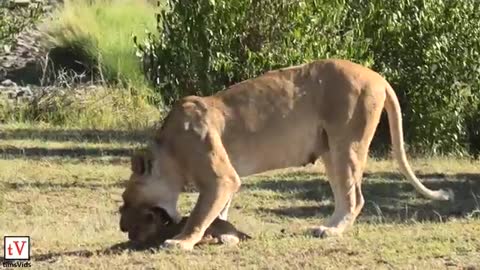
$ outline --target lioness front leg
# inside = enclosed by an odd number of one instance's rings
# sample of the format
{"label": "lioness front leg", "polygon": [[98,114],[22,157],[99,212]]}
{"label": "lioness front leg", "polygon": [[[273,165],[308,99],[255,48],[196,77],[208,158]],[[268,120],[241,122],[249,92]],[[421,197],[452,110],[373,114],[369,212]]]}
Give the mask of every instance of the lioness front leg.
{"label": "lioness front leg", "polygon": [[228,208],[228,203],[231,199],[233,195],[240,187],[241,183],[238,175],[230,162],[229,158],[218,133],[210,131],[205,141],[208,143],[209,152],[204,153],[202,157],[198,159],[196,163],[198,170],[195,176],[198,180],[199,197],[182,232],[173,239],[165,240],[166,247],[178,247],[182,249],[189,250],[193,248],[195,244],[199,242],[203,236],[206,230],[211,224],[220,214],[223,209]]}
{"label": "lioness front leg", "polygon": [[181,234],[177,235],[174,239],[165,240],[165,245],[168,247],[178,247],[182,249],[189,250],[193,248],[202,238],[206,230],[210,225],[219,215],[221,211],[231,197],[232,194],[237,191],[240,185],[238,180],[230,178],[222,178],[217,180],[217,185],[213,187],[210,187],[200,190],[200,194],[196,204]]}

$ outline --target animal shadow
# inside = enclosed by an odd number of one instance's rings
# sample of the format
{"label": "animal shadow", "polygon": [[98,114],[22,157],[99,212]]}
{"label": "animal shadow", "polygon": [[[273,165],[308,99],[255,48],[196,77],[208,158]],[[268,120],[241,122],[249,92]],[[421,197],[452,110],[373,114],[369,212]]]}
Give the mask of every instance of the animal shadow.
{"label": "animal shadow", "polygon": [[116,244],[104,249],[100,249],[92,251],[90,250],[80,250],[60,252],[51,252],[43,254],[32,255],[31,259],[34,261],[38,261],[55,262],[58,258],[67,256],[80,257],[88,258],[94,256],[117,255],[121,254],[125,252],[136,252],[151,251],[152,253],[161,248],[159,244],[142,245],[142,246],[135,245],[129,241]]}
{"label": "animal shadow", "polygon": [[[426,221],[443,222],[453,218],[464,218],[470,216],[480,216],[480,174],[459,174],[446,176],[442,174],[416,174],[426,187],[434,190],[439,189],[451,190],[456,198],[452,201],[433,201],[425,198],[417,192],[409,182],[400,175],[386,172],[365,174],[362,184],[362,189],[365,200],[365,205],[359,218],[359,222],[387,222]],[[282,208],[259,208],[258,211],[283,216],[299,218],[328,217],[333,213],[333,195],[326,179],[299,180],[273,179],[260,181],[250,185],[246,188],[271,190],[302,201],[319,201],[319,206],[306,206]]]}

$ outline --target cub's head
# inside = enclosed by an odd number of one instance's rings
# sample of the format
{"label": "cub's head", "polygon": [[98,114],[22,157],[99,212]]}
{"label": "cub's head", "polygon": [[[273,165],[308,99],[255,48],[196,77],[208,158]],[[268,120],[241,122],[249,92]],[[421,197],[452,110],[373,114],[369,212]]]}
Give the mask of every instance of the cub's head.
{"label": "cub's head", "polygon": [[122,195],[123,200],[123,204],[120,208],[120,228],[122,232],[128,232],[129,239],[133,242],[144,243],[150,240],[156,233],[160,225],[173,222],[178,223],[181,217],[177,209],[177,201],[182,187],[174,181],[178,178],[171,173],[175,169],[170,167],[165,155],[162,153],[160,148],[154,146],[150,149],[136,152],[131,159],[131,175],[125,190]]}

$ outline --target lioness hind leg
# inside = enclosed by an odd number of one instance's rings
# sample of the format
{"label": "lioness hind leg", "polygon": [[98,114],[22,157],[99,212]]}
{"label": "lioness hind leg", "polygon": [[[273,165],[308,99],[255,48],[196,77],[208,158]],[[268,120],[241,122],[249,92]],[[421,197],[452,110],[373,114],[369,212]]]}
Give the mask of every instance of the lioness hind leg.
{"label": "lioness hind leg", "polygon": [[[345,118],[343,123],[337,119],[331,119],[325,123],[325,129],[327,133],[328,139],[329,152],[322,155],[330,185],[334,195],[335,205],[335,209],[333,214],[323,226],[317,227],[312,231],[315,236],[323,237],[331,235],[339,235],[346,229],[353,224],[363,208],[364,200],[361,188],[361,181],[368,154],[368,150],[379,122],[385,98],[385,91],[383,86],[376,87],[364,88],[355,105],[350,120]],[[348,115],[347,111],[343,112],[340,111],[337,115]],[[354,105],[350,104],[342,108],[348,108]]]}
{"label": "lioness hind leg", "polygon": [[362,167],[355,152],[348,149],[336,149],[331,152],[327,153],[323,156],[328,178],[334,197],[334,212],[325,225],[314,229],[313,234],[318,237],[323,237],[341,234],[344,230],[354,222],[363,205],[363,197],[361,193],[359,182],[362,174]]}

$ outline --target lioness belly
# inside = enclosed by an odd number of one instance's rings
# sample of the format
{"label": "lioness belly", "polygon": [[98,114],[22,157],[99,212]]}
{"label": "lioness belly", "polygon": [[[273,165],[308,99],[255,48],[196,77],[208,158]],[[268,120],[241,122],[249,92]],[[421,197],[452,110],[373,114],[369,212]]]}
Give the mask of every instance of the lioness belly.
{"label": "lioness belly", "polygon": [[[327,147],[324,136],[326,136],[322,128],[318,119],[303,116],[304,119],[290,119],[290,117],[281,120],[277,119],[272,119],[272,124],[267,126],[263,129],[251,133],[247,132],[242,136],[238,136],[233,140],[225,140],[224,144],[232,164],[240,176],[244,176],[269,170],[297,166],[302,166],[315,161]],[[293,114],[291,118],[296,118]]]}
{"label": "lioness belly", "polygon": [[240,176],[257,173],[269,170],[304,165],[317,159],[325,147],[322,137],[324,133],[318,101],[322,94],[323,88],[318,78],[312,78],[310,73],[302,72],[302,67],[283,72],[272,72],[256,79],[241,83],[224,92],[217,95],[225,106],[227,113],[222,137],[224,146],[234,167]]}
{"label": "lioness belly", "polygon": [[[232,163],[237,172],[241,176],[245,176],[270,170],[290,167],[301,166],[314,162],[320,155],[320,150],[313,148],[313,143],[310,142],[301,144],[294,141],[289,145],[271,142],[269,142],[262,145],[258,144],[255,144],[245,148],[251,151],[244,151],[243,154],[237,154],[232,156]],[[272,145],[274,148],[267,149],[266,145]]]}

